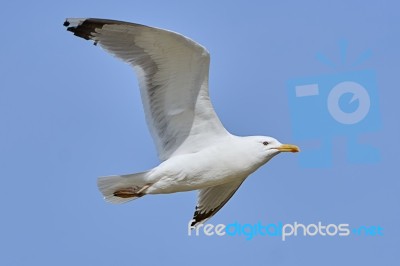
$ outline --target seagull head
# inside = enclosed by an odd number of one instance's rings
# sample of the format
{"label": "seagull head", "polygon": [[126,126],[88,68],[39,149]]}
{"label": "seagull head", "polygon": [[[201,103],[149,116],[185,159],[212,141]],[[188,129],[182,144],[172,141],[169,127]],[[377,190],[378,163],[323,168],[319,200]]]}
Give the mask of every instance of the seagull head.
{"label": "seagull head", "polygon": [[298,146],[291,144],[283,144],[276,139],[272,137],[266,136],[254,136],[256,137],[251,137],[253,144],[252,146],[256,148],[258,150],[258,154],[261,158],[261,159],[264,163],[267,162],[276,155],[282,152],[299,152],[300,150]]}

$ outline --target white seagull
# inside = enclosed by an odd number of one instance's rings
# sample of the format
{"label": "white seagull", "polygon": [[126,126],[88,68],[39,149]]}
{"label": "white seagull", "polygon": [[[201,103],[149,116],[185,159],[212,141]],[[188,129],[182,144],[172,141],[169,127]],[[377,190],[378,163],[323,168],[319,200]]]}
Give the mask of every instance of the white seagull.
{"label": "white seagull", "polygon": [[142,197],[148,194],[163,194],[195,190],[199,190],[198,199],[191,226],[195,226],[206,221],[219,211],[233,195],[248,176],[280,152],[298,152],[299,148],[295,145],[283,144],[269,136],[255,136],[241,137],[230,134],[222,125],[211,104],[208,91],[208,78],[210,58],[208,51],[201,45],[180,34],[166,30],[133,23],[105,19],[85,18],[71,18],[64,21],[64,26],[76,36],[93,41],[110,53],[131,65],[134,69],[138,78],[147,123],[156,145],[161,162],[157,167],[140,173],[102,177],[98,178],[98,186],[106,201],[113,203],[122,203]]}

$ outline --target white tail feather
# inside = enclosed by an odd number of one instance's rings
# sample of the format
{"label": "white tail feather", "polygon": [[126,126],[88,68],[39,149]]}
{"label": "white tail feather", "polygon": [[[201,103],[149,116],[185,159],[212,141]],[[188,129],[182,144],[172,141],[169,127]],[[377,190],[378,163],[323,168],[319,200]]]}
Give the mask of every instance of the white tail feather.
{"label": "white tail feather", "polygon": [[141,188],[147,184],[145,179],[147,172],[142,172],[140,173],[124,175],[110,176],[102,177],[98,178],[97,184],[100,191],[103,195],[105,200],[108,202],[116,204],[123,203],[139,198],[138,197],[124,198],[114,196],[114,192],[120,189],[125,189],[131,187],[137,187]]}

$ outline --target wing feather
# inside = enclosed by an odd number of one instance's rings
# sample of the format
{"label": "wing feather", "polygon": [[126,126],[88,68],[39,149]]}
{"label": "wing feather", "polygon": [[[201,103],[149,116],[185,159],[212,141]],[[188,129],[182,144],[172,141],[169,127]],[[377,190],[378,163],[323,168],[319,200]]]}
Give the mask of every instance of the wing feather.
{"label": "wing feather", "polygon": [[240,187],[244,180],[237,180],[220,185],[199,190],[198,201],[193,217],[191,226],[195,226],[205,222],[218,212],[229,200]]}
{"label": "wing feather", "polygon": [[147,123],[157,148],[160,159],[165,160],[174,155],[196,152],[217,141],[228,134],[215,113],[209,98],[208,89],[208,77],[210,57],[208,51],[202,46],[182,35],[169,31],[137,24],[111,20],[99,19],[67,19],[64,25],[77,36],[94,42],[112,54],[133,66],[138,77],[145,114]]}

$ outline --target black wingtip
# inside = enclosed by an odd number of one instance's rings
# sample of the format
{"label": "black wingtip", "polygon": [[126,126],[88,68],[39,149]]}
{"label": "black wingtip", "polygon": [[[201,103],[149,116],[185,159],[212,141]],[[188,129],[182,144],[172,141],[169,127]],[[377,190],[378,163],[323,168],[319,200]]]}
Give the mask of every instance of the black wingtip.
{"label": "black wingtip", "polygon": [[[109,24],[130,25],[148,27],[140,24],[139,24],[120,21],[114,20],[105,19],[91,18],[82,19],[76,19],[77,23],[68,19],[64,22],[63,26],[67,27],[67,31],[71,32],[76,36],[82,38],[86,40],[93,40],[95,35],[99,29],[102,29],[104,25]],[[94,40],[94,45],[97,45],[98,40]]]}
{"label": "black wingtip", "polygon": [[214,209],[209,212],[204,213],[200,213],[199,209],[198,211],[198,206],[196,206],[196,209],[193,216],[191,226],[194,227],[204,222],[212,216],[213,214]]}
{"label": "black wingtip", "polygon": [[195,220],[191,220],[193,221],[190,226],[194,228],[195,226],[198,222]]}
{"label": "black wingtip", "polygon": [[[93,36],[97,29],[101,29],[108,21],[107,20],[93,19],[83,19],[78,21],[80,22],[75,24],[76,23],[66,20],[63,25],[67,27],[67,31],[74,33],[74,35],[82,38],[86,40],[92,40]],[[96,45],[96,40],[94,44]]]}

